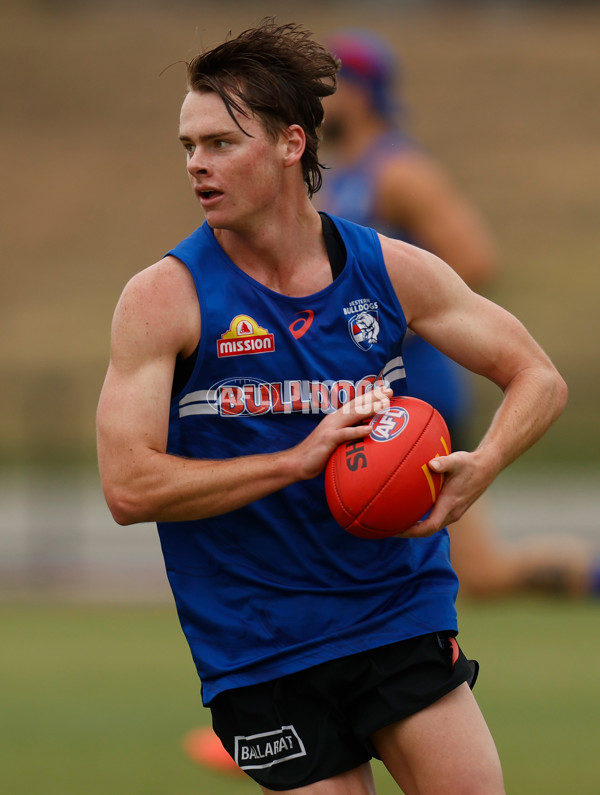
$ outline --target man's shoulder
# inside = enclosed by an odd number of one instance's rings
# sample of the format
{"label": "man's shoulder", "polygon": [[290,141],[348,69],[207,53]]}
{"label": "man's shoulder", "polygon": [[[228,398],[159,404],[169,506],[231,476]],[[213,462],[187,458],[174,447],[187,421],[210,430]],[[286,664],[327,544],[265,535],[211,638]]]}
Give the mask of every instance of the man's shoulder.
{"label": "man's shoulder", "polygon": [[138,315],[156,316],[172,310],[168,308],[182,303],[188,293],[192,298],[195,294],[194,282],[188,269],[175,256],[167,255],[165,257],[142,270],[129,279],[122,293],[119,304],[128,307]]}
{"label": "man's shoulder", "polygon": [[126,285],[118,302],[113,321],[113,339],[115,345],[128,350],[136,350],[141,358],[151,358],[164,353],[175,355],[182,350],[188,350],[196,344],[199,333],[199,311],[193,279],[188,269],[175,257],[167,256],[132,276]]}
{"label": "man's shoulder", "polygon": [[196,229],[189,235],[168,251],[166,255],[176,257],[190,267],[195,262],[202,256],[202,253],[212,249],[215,245],[214,236],[208,224],[205,221],[201,226]]}

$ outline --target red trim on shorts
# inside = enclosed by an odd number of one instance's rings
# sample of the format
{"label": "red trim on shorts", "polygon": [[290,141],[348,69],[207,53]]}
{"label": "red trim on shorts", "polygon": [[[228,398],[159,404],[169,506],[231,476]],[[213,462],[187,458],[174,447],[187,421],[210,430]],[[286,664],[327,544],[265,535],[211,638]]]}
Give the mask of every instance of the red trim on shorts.
{"label": "red trim on shorts", "polygon": [[449,641],[452,651],[452,665],[453,669],[459,657],[459,652],[460,652],[458,644],[455,638],[451,636],[449,637]]}

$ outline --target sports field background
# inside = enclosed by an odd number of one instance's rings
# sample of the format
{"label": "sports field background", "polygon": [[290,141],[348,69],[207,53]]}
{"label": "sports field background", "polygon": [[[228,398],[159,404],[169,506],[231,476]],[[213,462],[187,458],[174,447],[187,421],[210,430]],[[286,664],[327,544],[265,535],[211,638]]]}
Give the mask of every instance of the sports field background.
{"label": "sports field background", "polygon": [[[569,409],[545,439],[504,475],[490,496],[500,532],[509,536],[550,529],[598,541],[600,446],[599,400],[600,108],[598,97],[600,8],[593,2],[431,2],[427,0],[209,2],[189,0],[3,0],[0,30],[0,151],[2,155],[0,307],[0,615],[0,789],[12,795],[245,795],[255,788],[199,770],[185,759],[179,745],[184,731],[208,719],[200,704],[197,679],[161,573],[157,540],[151,527],[116,528],[103,505],[94,466],[94,410],[106,365],[110,316],[127,277],[154,261],[202,221],[187,184],[177,133],[177,116],[184,89],[183,59],[268,15],[305,24],[319,36],[341,25],[372,27],[402,52],[410,127],[445,164],[487,216],[498,239],[504,269],[489,294],[520,316],[555,360],[570,385]],[[499,744],[511,795],[595,795],[600,787],[599,603],[521,599],[460,605],[462,643],[483,665],[477,695]],[[482,385],[478,424],[486,422],[498,396]],[[380,795],[394,791],[378,773]]]}
{"label": "sports field background", "polygon": [[[600,8],[597,3],[521,2],[336,1],[216,3],[189,0],[4,0],[0,37],[2,62],[0,140],[3,156],[2,223],[3,263],[0,279],[0,363],[4,383],[0,395],[0,463],[93,458],[93,413],[106,365],[110,317],[126,279],[161,256],[203,220],[187,183],[183,153],[176,138],[179,108],[184,91],[184,62],[203,46],[215,45],[230,29],[235,33],[273,12],[280,21],[299,20],[321,37],[336,26],[371,26],[402,52],[409,126],[448,167],[469,196],[483,208],[498,239],[504,269],[489,293],[521,318],[555,360],[572,388],[567,412],[543,442],[525,458],[534,465],[553,457],[586,464],[598,461],[600,381],[598,374],[600,251],[600,104],[598,98]],[[484,390],[482,421],[488,418],[495,392]]]}
{"label": "sports field background", "polygon": [[[4,606],[0,607],[3,652],[0,658],[2,709],[0,716],[0,782],[3,792],[17,795],[244,795],[259,791],[252,785],[198,768],[183,756],[180,742],[185,731],[207,722],[206,712],[201,710],[195,673],[173,610],[167,607]],[[476,692],[502,755],[508,794],[517,795],[598,795],[599,699],[596,662],[600,653],[596,605],[539,602],[531,600],[488,605],[463,605],[461,641],[466,652],[477,655],[482,667]],[[379,795],[397,792],[378,764]]]}

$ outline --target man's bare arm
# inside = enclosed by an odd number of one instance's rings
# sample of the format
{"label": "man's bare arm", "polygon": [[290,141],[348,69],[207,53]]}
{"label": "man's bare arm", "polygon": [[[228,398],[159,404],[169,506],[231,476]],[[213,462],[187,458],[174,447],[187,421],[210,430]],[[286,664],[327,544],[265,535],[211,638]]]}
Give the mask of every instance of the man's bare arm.
{"label": "man's bare arm", "polygon": [[437,255],[453,268],[470,287],[479,290],[494,276],[498,266],[496,247],[487,223],[478,210],[460,191],[443,168],[425,153],[411,151],[397,156],[382,169],[378,185],[378,211],[387,222],[404,229],[419,246]]}
{"label": "man's bare arm", "polygon": [[487,487],[499,472],[535,443],[559,416],[566,402],[567,390],[565,383],[546,354],[519,321],[504,309],[471,291],[452,269],[433,255],[401,242],[382,238],[383,251],[392,280],[404,309],[409,326],[441,351],[472,371],[488,378],[502,389],[503,399],[483,439],[473,453],[459,452],[433,462],[432,467],[448,476],[431,516],[415,529],[414,535],[426,535],[459,518]]}
{"label": "man's bare arm", "polygon": [[100,473],[107,502],[116,521],[121,524],[149,521],[173,521],[198,519],[231,511],[295,482],[318,475],[337,444],[366,435],[370,429],[354,424],[387,406],[391,390],[368,394],[326,417],[306,439],[295,447],[272,454],[256,455],[220,460],[202,460],[177,457],[167,453],[169,405],[175,360],[179,351],[191,351],[198,334],[199,320],[194,288],[189,275],[180,263],[164,261],[136,276],[125,289],[115,313],[112,332],[110,365],[100,399],[97,420]]}

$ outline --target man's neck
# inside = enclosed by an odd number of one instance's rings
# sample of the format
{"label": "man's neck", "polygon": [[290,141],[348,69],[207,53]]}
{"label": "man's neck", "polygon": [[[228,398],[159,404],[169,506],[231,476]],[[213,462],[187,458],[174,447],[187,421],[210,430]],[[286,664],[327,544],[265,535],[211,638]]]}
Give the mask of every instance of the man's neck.
{"label": "man's neck", "polygon": [[303,212],[285,213],[285,218],[271,218],[250,230],[214,229],[215,238],[230,259],[242,270],[258,282],[277,292],[287,295],[302,296],[316,292],[331,283],[331,273],[319,215],[308,200]]}

